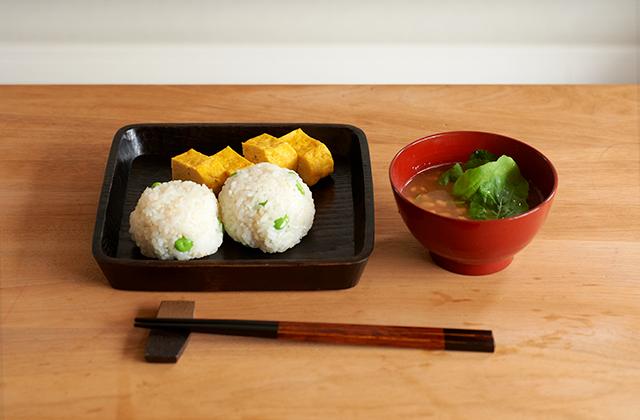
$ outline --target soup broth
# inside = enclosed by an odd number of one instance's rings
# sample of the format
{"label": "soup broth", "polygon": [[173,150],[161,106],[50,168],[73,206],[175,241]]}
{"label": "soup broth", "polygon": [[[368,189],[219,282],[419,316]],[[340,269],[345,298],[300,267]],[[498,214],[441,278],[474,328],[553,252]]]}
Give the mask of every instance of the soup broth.
{"label": "soup broth", "polygon": [[[442,216],[464,219],[469,219],[469,202],[458,199],[452,194],[453,184],[455,183],[451,182],[444,186],[440,185],[438,181],[441,175],[455,164],[445,164],[429,168],[415,175],[407,184],[402,191],[403,196],[411,200],[417,205],[427,210]],[[530,181],[529,184],[529,194],[527,201],[530,210],[542,202],[542,198],[541,194]]]}

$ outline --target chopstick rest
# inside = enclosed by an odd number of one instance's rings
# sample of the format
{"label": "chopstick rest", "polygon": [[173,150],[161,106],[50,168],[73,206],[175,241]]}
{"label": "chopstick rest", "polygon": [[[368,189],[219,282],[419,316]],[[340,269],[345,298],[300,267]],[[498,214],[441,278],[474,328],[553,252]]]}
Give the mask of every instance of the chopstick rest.
{"label": "chopstick rest", "polygon": [[495,347],[492,332],[487,330],[451,329],[444,328],[412,327],[354,324],[295,322],[257,321],[211,319],[136,318],[133,327],[157,329],[172,331],[192,332],[269,338],[283,340],[355,345],[386,346],[431,350],[452,350],[486,352],[493,352]]}
{"label": "chopstick rest", "polygon": [[[145,350],[145,361],[152,363],[176,363],[182,354],[189,340],[190,332],[181,330],[151,329]],[[162,301],[158,310],[157,316],[163,318],[193,318],[195,315],[195,301]]]}

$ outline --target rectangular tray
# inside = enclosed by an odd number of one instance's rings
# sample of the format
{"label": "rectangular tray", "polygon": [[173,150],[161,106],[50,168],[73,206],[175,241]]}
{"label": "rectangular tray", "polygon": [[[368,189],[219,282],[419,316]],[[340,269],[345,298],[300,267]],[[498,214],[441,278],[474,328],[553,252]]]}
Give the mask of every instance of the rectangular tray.
{"label": "rectangular tray", "polygon": [[[374,238],[374,198],[368,146],[364,132],[353,126],[338,124],[239,124],[136,124],[123,127],[116,134],[110,151],[97,213],[92,246],[93,255],[112,287],[125,290],[156,291],[209,291],[324,290],[351,288],[356,285],[373,250]],[[241,155],[241,143],[264,132],[278,137],[300,127],[309,135],[325,143],[331,151],[334,161],[334,172],[311,187],[316,208],[316,215],[312,228],[299,244],[284,253],[266,254],[259,250],[245,247],[226,235],[219,250],[209,257],[187,261],[162,261],[142,256],[129,234],[129,218],[144,188],[154,183],[171,180],[170,158],[192,148],[207,155],[215,154],[228,145]]]}

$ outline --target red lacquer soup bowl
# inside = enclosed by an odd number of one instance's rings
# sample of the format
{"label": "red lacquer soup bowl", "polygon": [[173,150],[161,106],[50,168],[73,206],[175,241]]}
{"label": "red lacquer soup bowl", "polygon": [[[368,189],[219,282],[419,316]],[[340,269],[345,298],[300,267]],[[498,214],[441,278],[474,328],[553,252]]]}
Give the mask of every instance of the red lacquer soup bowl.
{"label": "red lacquer soup bowl", "polygon": [[[551,207],[558,184],[557,172],[551,162],[536,149],[520,141],[501,135],[481,132],[459,131],[432,135],[418,140],[401,149],[390,164],[389,175],[395,200],[401,217],[412,234],[429,252],[434,262],[443,268],[459,274],[472,275],[487,275],[503,270],[511,263],[515,255],[531,242],[544,223]],[[458,162],[465,163],[476,149],[484,149],[497,156],[506,155],[515,160],[523,176],[540,194],[541,203],[522,214],[504,219],[490,220],[472,220],[452,218],[435,214],[420,207],[402,195],[402,190],[415,175],[431,167]]]}

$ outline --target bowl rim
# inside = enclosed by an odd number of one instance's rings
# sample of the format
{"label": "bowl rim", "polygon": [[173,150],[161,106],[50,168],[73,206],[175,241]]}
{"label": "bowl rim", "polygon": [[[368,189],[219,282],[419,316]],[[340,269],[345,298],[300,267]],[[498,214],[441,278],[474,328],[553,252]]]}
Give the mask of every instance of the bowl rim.
{"label": "bowl rim", "polygon": [[[542,207],[552,201],[556,194],[558,187],[558,175],[554,165],[546,156],[537,149],[530,145],[524,142],[505,135],[489,132],[469,130],[458,130],[431,134],[413,141],[401,148],[393,157],[389,165],[388,174],[390,183],[395,195],[411,206],[415,208],[423,211],[434,217],[449,221],[454,220],[461,223],[481,223],[485,224],[494,223],[500,223],[506,220],[517,220],[528,216],[541,210]],[[405,197],[395,184],[392,175],[392,171],[395,164],[401,155],[411,148],[420,143],[432,140],[439,137],[445,137],[462,134],[467,135],[486,135],[497,136],[502,138],[522,145],[533,150],[545,161],[551,170],[553,177],[553,187],[547,197],[534,207],[525,212],[518,215],[500,219],[481,220],[473,219],[457,219],[450,217],[440,215],[422,208]],[[423,171],[431,167],[421,170]]]}

